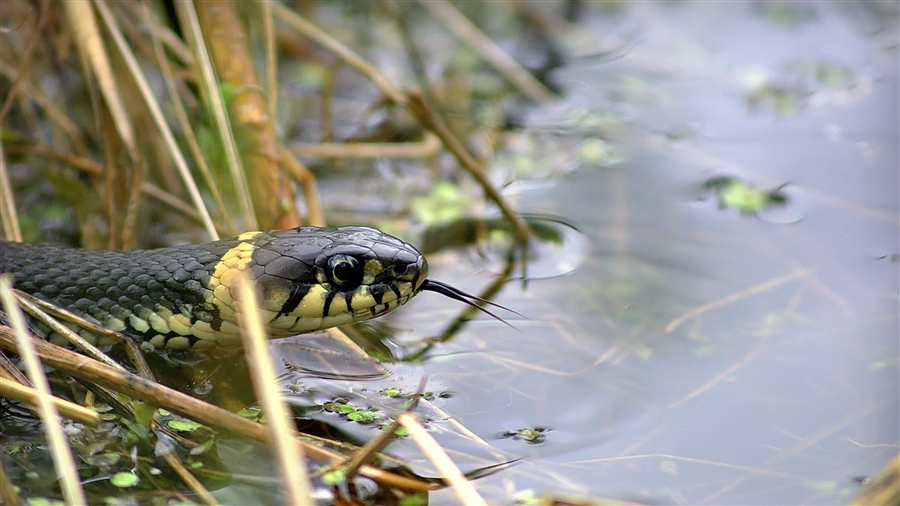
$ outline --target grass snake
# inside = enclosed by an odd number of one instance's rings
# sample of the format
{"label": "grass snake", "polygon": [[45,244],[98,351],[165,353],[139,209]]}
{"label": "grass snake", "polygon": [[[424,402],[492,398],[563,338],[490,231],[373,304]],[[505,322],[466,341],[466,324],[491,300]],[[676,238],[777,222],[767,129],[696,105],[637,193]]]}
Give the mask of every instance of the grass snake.
{"label": "grass snake", "polygon": [[268,232],[248,232],[228,239],[156,249],[128,251],[100,251],[0,241],[0,272],[12,272],[15,288],[91,319],[110,329],[130,334],[159,348],[176,350],[235,345],[240,339],[234,303],[238,270],[248,271],[261,290],[260,305],[270,338],[284,337],[378,317],[396,309],[422,290],[434,291],[482,309],[471,301],[480,299],[438,281],[428,280],[428,261],[412,245],[376,229],[357,226],[333,228],[302,227]]}

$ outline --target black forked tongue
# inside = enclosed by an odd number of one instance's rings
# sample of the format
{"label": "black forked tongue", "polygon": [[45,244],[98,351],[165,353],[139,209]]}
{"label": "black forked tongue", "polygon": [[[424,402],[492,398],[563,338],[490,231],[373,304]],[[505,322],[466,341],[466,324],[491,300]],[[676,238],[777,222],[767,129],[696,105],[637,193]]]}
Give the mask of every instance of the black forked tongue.
{"label": "black forked tongue", "polygon": [[508,308],[485,299],[467,293],[452,286],[442,282],[426,279],[419,288],[420,291],[430,291],[439,293],[450,298],[464,303],[482,312],[511,327],[512,325],[479,304],[474,303],[476,301],[482,304],[489,305],[512,313],[524,318],[524,316],[517,312]]}

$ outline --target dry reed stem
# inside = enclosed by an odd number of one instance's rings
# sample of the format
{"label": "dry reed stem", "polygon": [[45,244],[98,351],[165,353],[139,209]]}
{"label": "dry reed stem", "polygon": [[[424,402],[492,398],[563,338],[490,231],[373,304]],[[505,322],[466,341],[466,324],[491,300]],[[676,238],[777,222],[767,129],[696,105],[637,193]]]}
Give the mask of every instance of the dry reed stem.
{"label": "dry reed stem", "polygon": [[[146,173],[146,158],[138,159],[130,171],[131,177],[126,186],[127,197],[125,197],[126,207],[123,219],[121,221],[122,233],[122,237],[120,245],[122,250],[128,250],[133,249],[134,235],[137,228],[138,212],[142,201],[143,193],[142,188]],[[111,217],[114,218],[119,211]],[[109,223],[113,223],[112,218]]]}
{"label": "dry reed stem", "polygon": [[369,461],[395,438],[395,432],[400,426],[399,422],[395,421],[386,427],[383,427],[381,432],[378,436],[359,448],[345,461],[332,467],[334,469],[342,469],[345,475],[348,479],[356,474],[360,467],[365,463]]}
{"label": "dry reed stem", "polygon": [[[136,142],[130,119],[127,114],[123,101],[116,84],[109,58],[103,45],[103,40],[96,21],[91,2],[63,2],[62,6],[82,56],[96,77],[101,94],[113,120],[113,124],[127,151],[132,162],[138,159]],[[100,2],[95,3],[99,8]]]}
{"label": "dry reed stem", "polygon": [[[227,162],[226,164],[236,191],[243,220],[242,227],[248,230],[256,230],[258,226],[243,165],[238,152],[231,125],[223,99],[215,72],[195,5],[193,2],[181,0],[175,4],[186,35],[193,46],[205,96],[212,109],[214,122],[217,128]],[[230,5],[225,3],[215,3],[213,7]]]}
{"label": "dry reed stem", "polygon": [[439,152],[442,145],[439,138],[429,131],[422,141],[397,143],[334,143],[294,144],[289,147],[292,152],[299,156],[321,158],[427,158],[436,156]]}
{"label": "dry reed stem", "polygon": [[[141,185],[141,190],[149,196],[194,220],[199,224],[203,225],[202,218],[191,205],[150,182],[144,181]],[[225,225],[230,227],[230,224]]]}
{"label": "dry reed stem", "polygon": [[864,485],[863,490],[850,502],[851,506],[886,505],[895,505],[900,504],[900,454],[893,457],[876,476],[872,478]]}
{"label": "dry reed stem", "polygon": [[269,351],[268,340],[263,327],[255,285],[246,271],[239,271],[237,288],[238,318],[244,350],[252,380],[253,387],[266,419],[266,426],[269,432],[269,444],[281,476],[281,484],[287,500],[291,504],[314,504],[310,494],[310,483],[306,467],[304,454],[300,446],[291,444],[296,436],[288,409],[283,401],[277,388],[278,381]]}
{"label": "dry reed stem", "polygon": [[338,41],[297,13],[279,3],[272,3],[272,12],[284,22],[300,32],[308,38],[327,49],[334,54],[346,64],[370,79],[381,92],[392,101],[398,104],[406,105],[406,98],[401,89],[397,87],[374,67],[342,43]]}
{"label": "dry reed stem", "polygon": [[[46,158],[64,163],[74,168],[93,175],[103,175],[103,166],[87,158],[61,153],[48,148],[36,145],[6,145],[6,151],[15,154],[29,154]],[[140,185],[142,192],[173,208],[204,226],[203,218],[196,209],[186,202],[148,181],[143,181]],[[226,212],[224,218],[228,227],[232,225]],[[197,166],[205,166],[205,160]],[[219,195],[217,189],[213,196]],[[2,186],[2,190],[6,190],[7,186]],[[0,153],[4,147],[0,145]]]}
{"label": "dry reed stem", "polygon": [[[217,84],[229,84],[235,92],[228,106],[229,119],[241,135],[241,145],[253,147],[245,150],[239,160],[243,163],[248,201],[253,204],[256,220],[250,229],[290,228],[300,224],[294,204],[295,200],[292,187],[280,165],[280,147],[264,93],[260,85],[242,21],[237,11],[237,2],[199,2],[194,4],[197,18],[204,37],[203,42],[207,44],[212,67],[209,73],[215,72],[220,80]],[[198,37],[197,49],[201,49],[202,43]],[[278,82],[269,84],[274,88]],[[235,186],[243,191],[244,186]]]}
{"label": "dry reed stem", "polygon": [[48,380],[45,374],[32,341],[27,334],[24,316],[17,304],[12,291],[12,274],[2,274],[0,278],[0,299],[12,327],[19,354],[26,367],[26,372],[37,393],[37,410],[42,421],[55,469],[60,481],[61,492],[67,504],[88,504],[79,480],[72,451],[62,430],[61,418],[53,402]]}
{"label": "dry reed stem", "polygon": [[13,381],[24,386],[31,387],[31,383],[27,378],[5,354],[0,353],[0,378],[2,378]]}
{"label": "dry reed stem", "polygon": [[18,242],[22,241],[21,231],[19,227],[18,218],[16,210],[14,196],[12,192],[2,143],[0,143],[0,221],[2,221],[2,237]]}
{"label": "dry reed stem", "polygon": [[277,120],[278,80],[278,56],[276,44],[275,25],[271,8],[272,2],[268,0],[263,0],[260,4],[265,45],[266,77],[267,101],[269,116],[273,122]]}
{"label": "dry reed stem", "polygon": [[517,241],[522,244],[526,244],[530,236],[530,227],[512,208],[489,180],[482,164],[473,156],[434,110],[421,93],[414,90],[407,90],[406,94],[407,98],[405,105],[412,115],[426,128],[432,131],[443,141],[444,145],[457,159],[463,167],[480,185],[488,198],[496,204],[505,218],[513,227]]}
{"label": "dry reed stem", "polygon": [[727,305],[747,297],[768,291],[789,282],[807,277],[811,272],[805,268],[801,268],[795,272],[769,280],[746,289],[729,295],[696,308],[670,321],[664,329],[666,333],[670,333],[683,323],[700,315]]}
{"label": "dry reed stem", "polygon": [[[152,42],[161,73],[169,94],[172,107],[182,132],[185,141],[198,168],[219,211],[218,215],[223,219],[228,234],[237,234],[236,229],[223,199],[220,185],[216,184],[215,179],[204,156],[176,85],[176,84],[170,63],[155,30],[151,30]],[[147,3],[142,3],[142,12],[146,25],[154,27],[158,25],[153,18]]]}
{"label": "dry reed stem", "polygon": [[307,210],[307,221],[310,225],[322,227],[325,226],[325,220],[318,191],[315,177],[312,173],[301,161],[297,160],[289,150],[285,147],[281,145],[281,157],[284,167],[288,173],[295,181],[299,183],[303,192]]}
{"label": "dry reed stem", "polygon": [[21,503],[18,496],[15,491],[15,486],[9,478],[1,462],[0,464],[0,503],[10,506],[19,506]]}
{"label": "dry reed stem", "polygon": [[553,93],[521,66],[507,53],[489,38],[473,23],[462,14],[449,2],[445,0],[419,0],[420,4],[428,10],[462,41],[473,48],[502,75],[522,93],[537,103],[546,103],[554,98]]}
{"label": "dry reed stem", "polygon": [[[760,337],[755,347],[741,359],[681,399],[670,404],[667,409],[673,409],[707,392],[752,361],[765,349],[771,337],[774,333],[775,325],[771,325],[764,335]],[[796,308],[799,303],[803,291],[801,288],[792,298],[778,316],[778,323],[784,321]]]}
{"label": "dry reed stem", "polygon": [[414,416],[408,413],[403,413],[398,416],[398,420],[409,432],[410,436],[416,443],[429,460],[433,463],[444,479],[455,492],[464,505],[488,506],[472,484],[464,475],[435,440],[415,418]]}
{"label": "dry reed stem", "polygon": [[102,165],[89,158],[59,152],[53,149],[43,146],[35,144],[27,145],[18,145],[12,144],[7,146],[0,146],[0,148],[5,148],[10,154],[27,154],[45,158],[64,163],[74,168],[95,176],[99,176],[103,175],[104,169]]}
{"label": "dry reed stem", "polygon": [[119,332],[108,329],[95,324],[63,308],[58,307],[53,304],[21,291],[14,288],[13,292],[19,300],[28,302],[41,309],[48,314],[72,323],[99,336],[104,336],[124,346],[126,352],[140,375],[151,381],[155,381],[154,376],[147,363],[143,353],[133,339]]}
{"label": "dry reed stem", "polygon": [[479,183],[489,200],[495,203],[501,212],[514,228],[516,237],[521,244],[525,244],[530,236],[530,229],[527,224],[512,208],[488,179],[482,166],[468,151],[460,140],[454,135],[428,102],[420,93],[413,90],[404,91],[397,87],[374,67],[360,57],[354,52],[317,27],[286,7],[279,4],[272,4],[273,12],[289,25],[332,52],[346,64],[368,77],[388,99],[407,108],[423,127],[435,133],[468,173]]}
{"label": "dry reed stem", "polygon": [[[51,395],[51,400],[61,415],[77,422],[94,427],[98,425],[100,420],[98,412],[60,398]],[[0,396],[33,406],[37,406],[37,398],[38,394],[36,390],[11,380],[0,381]]]}
{"label": "dry reed stem", "polygon": [[[374,455],[382,450],[396,437],[396,431],[400,426],[400,422],[395,419],[387,427],[383,427],[381,433],[375,438],[371,440],[362,447],[355,451],[353,455],[341,466],[348,477],[355,475],[361,465],[370,460]],[[403,409],[403,413],[409,414],[415,410],[421,398],[426,384],[427,378],[423,377],[420,382],[415,394]]]}
{"label": "dry reed stem", "polygon": [[45,324],[54,332],[58,334],[75,347],[87,355],[113,368],[125,371],[125,368],[110,358],[98,348],[89,342],[69,328],[57,321],[28,299],[17,295],[17,302],[23,309],[35,319]]}
{"label": "dry reed stem", "polygon": [[162,445],[165,446],[160,453],[163,458],[176,473],[183,482],[195,493],[196,493],[203,502],[209,505],[218,505],[219,503],[199,481],[182,463],[169,445]]}
{"label": "dry reed stem", "polygon": [[[70,375],[122,393],[133,398],[146,401],[197,421],[210,427],[241,435],[250,439],[266,443],[269,438],[267,429],[262,425],[215,406],[136,375],[120,372],[90,358],[44,341],[32,339],[38,355],[44,363]],[[420,492],[431,489],[427,484],[370,466],[363,466],[360,473],[384,485]],[[341,461],[344,457],[325,448],[298,439],[295,443],[301,445],[308,456],[316,460],[334,463]],[[10,328],[0,326],[0,349],[17,352],[18,346]]]}
{"label": "dry reed stem", "polygon": [[211,239],[216,241],[219,237],[188,166],[163,115],[160,107],[124,38],[115,25],[113,16],[103,0],[95,0],[97,8],[133,77],[153,119],[174,162],[177,169]]}

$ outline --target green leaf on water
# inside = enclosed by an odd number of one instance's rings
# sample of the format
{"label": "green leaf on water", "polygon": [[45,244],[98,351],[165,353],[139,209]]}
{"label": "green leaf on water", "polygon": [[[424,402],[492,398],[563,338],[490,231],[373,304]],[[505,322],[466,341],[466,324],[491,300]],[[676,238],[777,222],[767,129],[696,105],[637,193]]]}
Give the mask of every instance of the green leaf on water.
{"label": "green leaf on water", "polygon": [[157,409],[155,405],[145,402],[136,400],[131,402],[134,409],[135,416],[135,420],[144,427],[149,428],[151,427],[154,413]]}
{"label": "green leaf on water", "polygon": [[347,478],[345,473],[344,473],[343,469],[336,469],[336,470],[323,474],[321,478],[323,483],[328,486],[336,486],[345,483]]}
{"label": "green leaf on water", "polygon": [[362,424],[365,424],[373,422],[375,418],[374,412],[361,410],[348,414],[348,419],[355,421]]}
{"label": "green leaf on water", "polygon": [[257,420],[261,413],[261,410],[258,408],[244,408],[235,413],[239,416],[253,420]]}
{"label": "green leaf on water", "polygon": [[113,475],[110,479],[110,483],[115,486],[121,488],[125,488],[132,487],[138,484],[140,480],[138,476],[130,472],[120,472]]}
{"label": "green leaf on water", "polygon": [[427,494],[410,494],[404,496],[400,501],[400,506],[425,506],[429,504],[428,498]]}
{"label": "green leaf on water", "polygon": [[448,182],[438,182],[432,188],[431,192],[426,196],[414,198],[411,206],[413,211],[422,223],[430,225],[448,223],[457,219],[464,215],[465,211],[471,207],[473,198],[467,195],[457,186]]}
{"label": "green leaf on water", "polygon": [[202,424],[192,421],[187,421],[171,420],[167,422],[168,426],[173,429],[178,431],[187,432],[194,431],[204,426]]}
{"label": "green leaf on water", "polygon": [[191,449],[189,452],[190,455],[195,456],[200,455],[208,451],[214,444],[214,439],[210,439],[198,446]]}

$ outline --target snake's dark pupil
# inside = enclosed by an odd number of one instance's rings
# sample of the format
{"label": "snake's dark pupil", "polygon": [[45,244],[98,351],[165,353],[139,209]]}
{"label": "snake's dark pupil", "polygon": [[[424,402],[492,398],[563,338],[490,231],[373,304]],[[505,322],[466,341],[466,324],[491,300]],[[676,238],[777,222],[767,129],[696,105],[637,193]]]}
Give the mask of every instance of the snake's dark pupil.
{"label": "snake's dark pupil", "polygon": [[359,272],[359,263],[354,257],[342,255],[338,255],[328,261],[332,271],[332,278],[336,284],[343,285],[357,280]]}

